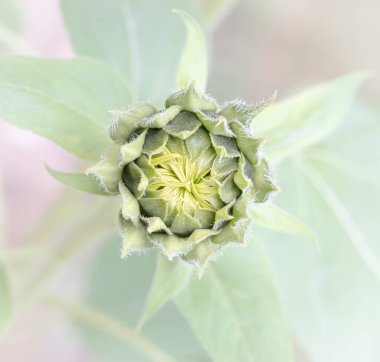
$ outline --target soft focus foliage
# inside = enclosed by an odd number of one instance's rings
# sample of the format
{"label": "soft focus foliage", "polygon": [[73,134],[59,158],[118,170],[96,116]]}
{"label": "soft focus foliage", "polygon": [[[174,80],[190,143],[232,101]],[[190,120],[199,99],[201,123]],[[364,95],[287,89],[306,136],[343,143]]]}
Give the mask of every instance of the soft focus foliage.
{"label": "soft focus foliage", "polygon": [[8,276],[2,265],[0,263],[0,336],[2,335],[9,322],[12,306],[10,283],[8,279]]}
{"label": "soft focus foliage", "polygon": [[[152,252],[120,261],[120,236],[115,234],[119,200],[64,191],[46,212],[40,226],[19,246],[11,245],[7,229],[22,229],[35,174],[29,171],[30,153],[12,165],[11,174],[23,175],[19,183],[29,194],[21,199],[22,217],[10,218],[18,184],[7,181],[5,202],[0,198],[0,336],[0,360],[13,360],[22,349],[29,359],[35,354],[34,337],[44,329],[43,351],[54,350],[54,358],[108,361],[218,361],[375,362],[379,360],[380,247],[378,242],[380,129],[377,101],[371,106],[354,95],[366,76],[364,72],[354,73],[302,90],[298,88],[317,79],[328,79],[353,68],[352,64],[364,66],[377,59],[362,49],[376,49],[362,30],[370,26],[372,16],[365,6],[334,0],[329,11],[314,12],[317,3],[302,8],[300,0],[283,7],[278,2],[219,0],[187,1],[165,0],[60,0],[62,15],[76,55],[71,59],[52,59],[23,57],[38,52],[23,36],[24,7],[12,0],[2,0],[0,8],[0,54],[19,54],[0,59],[0,116],[10,123],[47,138],[82,159],[76,172],[63,173],[48,166],[47,170],[59,182],[74,189],[109,196],[93,178],[83,173],[113,142],[106,133],[114,112],[145,100],[160,110],[168,95],[194,78],[200,88],[206,85],[208,63],[211,82],[206,90],[222,99],[240,96],[251,100],[280,84],[279,99],[256,116],[250,130],[255,138],[265,137],[265,151],[275,166],[276,183],[283,189],[273,203],[250,205],[252,227],[248,228],[247,248],[226,249],[199,279],[190,266],[182,261],[173,262]],[[54,333],[64,325],[40,315],[38,305],[47,313],[57,310],[74,321],[79,334],[69,331],[72,340],[62,340]],[[306,23],[316,21],[315,34],[307,33]],[[322,47],[329,43],[336,53],[322,53]],[[53,346],[48,337],[59,342],[59,354]],[[374,99],[377,94],[367,89],[366,97]],[[2,347],[7,344],[11,351],[2,356]],[[125,240],[134,243],[131,233],[125,233]],[[227,106],[223,115],[227,117],[233,109]],[[71,358],[70,345],[77,353]],[[285,97],[289,89],[296,94]],[[15,142],[14,154],[21,144]],[[204,46],[212,38],[211,48]],[[330,17],[333,28],[326,26]]]}

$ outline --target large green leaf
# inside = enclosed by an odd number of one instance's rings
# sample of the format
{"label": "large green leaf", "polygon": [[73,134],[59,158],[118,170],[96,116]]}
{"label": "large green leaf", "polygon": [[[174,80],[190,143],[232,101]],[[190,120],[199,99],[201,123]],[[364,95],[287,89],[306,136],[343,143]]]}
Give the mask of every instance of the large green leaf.
{"label": "large green leaf", "polygon": [[176,299],[179,308],[190,324],[196,335],[214,361],[223,362],[230,362],[275,361],[284,362],[292,360],[291,343],[283,320],[280,306],[275,293],[265,257],[258,243],[252,241],[246,249],[227,250],[223,256],[214,264],[209,266],[201,280],[194,276]]}
{"label": "large green leaf", "polygon": [[160,253],[157,256],[156,268],[154,276],[142,315],[138,324],[138,329],[140,329],[161,307],[175,296],[182,288],[186,286],[192,271],[192,267],[180,260],[169,261],[167,257]]}
{"label": "large green leaf", "polygon": [[332,133],[340,125],[348,111],[354,95],[358,87],[366,77],[366,73],[361,72],[349,75],[324,84],[319,85],[289,99],[271,106],[266,109],[255,118],[255,130],[259,135],[267,138],[266,149],[269,158],[273,161],[278,161],[321,141]]}
{"label": "large green leaf", "polygon": [[74,154],[84,159],[96,160],[108,145],[110,141],[106,131],[109,117],[107,113],[110,109],[123,107],[130,103],[130,94],[125,84],[108,66],[96,61],[84,59],[56,60],[39,59],[20,57],[8,57],[0,60],[0,116],[12,123],[22,128],[28,129],[53,141]]}
{"label": "large green leaf", "polygon": [[9,281],[6,272],[0,263],[0,336],[2,335],[9,322],[10,316],[11,316],[12,306],[11,290]]}
{"label": "large green leaf", "polygon": [[282,207],[305,220],[317,234],[320,244],[319,253],[306,245],[285,237],[279,243],[276,236],[270,233],[266,235],[281,296],[296,333],[298,342],[310,360],[329,362],[354,362],[358,361],[375,362],[380,360],[380,348],[378,342],[380,338],[380,289],[378,275],[378,266],[380,262],[379,226],[380,202],[379,184],[376,180],[380,172],[380,134],[379,113],[357,104],[341,130],[321,144],[311,148],[296,162],[287,161],[279,166],[278,178],[283,191],[276,200]]}
{"label": "large green leaf", "polygon": [[[143,0],[61,0],[65,20],[72,42],[77,53],[83,55],[87,55],[105,60],[113,65],[131,85],[135,99],[156,102],[161,105],[168,94],[175,86],[175,79],[178,63],[186,35],[180,20],[172,14],[171,10],[179,6],[178,0],[163,0],[159,1]],[[194,14],[192,0],[185,0],[180,3],[181,9]]]}
{"label": "large green leaf", "polygon": [[189,85],[189,83],[194,82],[201,90],[205,91],[207,84],[207,69],[208,65],[206,40],[202,29],[195,19],[185,12],[177,10],[175,11],[182,19],[186,26],[187,32],[187,40],[183,51],[179,68],[177,75],[177,88],[183,88]]}

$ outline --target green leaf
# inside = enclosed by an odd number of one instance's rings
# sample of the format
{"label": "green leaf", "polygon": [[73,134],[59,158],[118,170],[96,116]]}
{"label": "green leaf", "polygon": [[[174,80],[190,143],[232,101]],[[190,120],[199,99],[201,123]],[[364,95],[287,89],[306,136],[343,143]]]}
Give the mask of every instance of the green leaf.
{"label": "green leaf", "polygon": [[65,173],[57,171],[46,165],[47,170],[52,177],[64,185],[70,188],[81,191],[93,194],[101,195],[105,195],[109,196],[110,194],[106,192],[99,186],[99,182],[92,176],[89,176],[85,174],[73,173]]}
{"label": "green leaf", "polygon": [[332,81],[307,90],[300,94],[282,102],[273,105],[267,108],[255,118],[255,131],[262,136],[267,137],[266,150],[269,159],[276,162],[302,150],[302,149],[310,146],[323,140],[339,127],[348,111],[354,95],[358,87],[368,75],[363,72],[359,72]]}
{"label": "green leaf", "polygon": [[316,236],[312,230],[299,219],[293,215],[277,206],[272,203],[254,203],[251,209],[253,216],[253,221],[257,224],[266,228],[278,231],[289,234],[304,236],[310,239],[318,245],[318,242]]}
{"label": "green leaf", "polygon": [[55,142],[70,152],[84,159],[97,160],[99,156],[110,143],[106,130],[109,118],[107,111],[129,105],[130,99],[130,94],[125,84],[108,66],[96,61],[80,58],[65,60],[56,60],[38,59],[23,57],[8,57],[0,60],[0,116],[19,127],[30,130]]}
{"label": "green leaf", "polygon": [[[154,104],[162,105],[167,94],[175,85],[175,72],[184,42],[185,32],[180,22],[170,11],[178,5],[178,0],[163,0],[159,1],[143,0],[61,0],[64,17],[73,46],[78,54],[98,58],[112,64],[123,76],[131,86],[135,101],[148,100]],[[182,0],[181,9],[194,14],[194,5],[192,0]]]}
{"label": "green leaf", "polygon": [[158,252],[157,257],[156,268],[154,276],[147,300],[139,322],[137,328],[139,331],[145,323],[165,304],[175,296],[180,290],[186,286],[192,271],[191,265],[185,263],[181,260],[169,261],[166,256],[164,256]]}
{"label": "green leaf", "polygon": [[12,310],[12,304],[11,289],[10,285],[5,269],[0,264],[0,336],[3,334],[9,322]]}
{"label": "green leaf", "polygon": [[220,362],[226,362],[237,361],[241,362],[260,361],[283,362],[292,361],[291,343],[281,314],[281,310],[272,282],[271,275],[264,255],[257,242],[252,241],[246,249],[230,249],[214,264],[209,266],[202,279],[193,277],[176,299],[177,305],[190,324],[194,332],[213,360]]}
{"label": "green leaf", "polygon": [[185,88],[190,82],[195,82],[199,89],[205,92],[207,84],[207,69],[208,65],[207,56],[207,49],[206,40],[202,28],[195,20],[195,19],[185,12],[178,10],[173,10],[173,12],[179,15],[185,24],[187,31],[187,40],[183,51],[179,68],[177,75],[177,88]]}

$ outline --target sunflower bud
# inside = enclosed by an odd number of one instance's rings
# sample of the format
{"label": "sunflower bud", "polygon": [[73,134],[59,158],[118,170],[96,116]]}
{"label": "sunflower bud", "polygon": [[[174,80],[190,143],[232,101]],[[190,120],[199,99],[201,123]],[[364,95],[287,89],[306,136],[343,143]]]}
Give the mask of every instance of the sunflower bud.
{"label": "sunflower bud", "polygon": [[210,258],[228,244],[245,244],[245,234],[251,221],[248,206],[250,202],[264,202],[278,190],[273,181],[269,165],[262,155],[261,148],[264,140],[252,136],[250,128],[254,116],[266,106],[265,102],[250,107],[240,102],[231,102],[220,108],[215,100],[197,90],[191,83],[187,88],[177,91],[166,100],[165,109],[158,111],[152,106],[146,103],[137,104],[126,110],[112,112],[114,119],[110,129],[110,135],[114,143],[99,163],[87,171],[98,179],[105,191],[121,195],[120,223],[123,237],[123,257],[156,246],[170,259],[179,256],[195,265],[202,271]]}

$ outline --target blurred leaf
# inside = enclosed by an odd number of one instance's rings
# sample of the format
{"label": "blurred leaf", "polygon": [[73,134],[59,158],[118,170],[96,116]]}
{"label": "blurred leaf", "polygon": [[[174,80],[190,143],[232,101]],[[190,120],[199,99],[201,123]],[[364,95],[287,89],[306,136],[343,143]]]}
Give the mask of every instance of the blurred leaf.
{"label": "blurred leaf", "polygon": [[99,195],[105,195],[109,196],[110,194],[106,192],[100,187],[98,182],[93,176],[89,176],[85,174],[73,173],[65,173],[57,171],[46,165],[47,170],[52,177],[64,185],[70,188],[81,191]]}
{"label": "blurred leaf", "polygon": [[[279,165],[278,178],[283,191],[276,200],[282,207],[300,217],[315,231],[320,242],[320,254],[314,251],[305,244],[296,242],[285,235],[280,244],[276,235],[265,233],[281,297],[288,317],[291,321],[298,339],[309,360],[329,362],[376,362],[380,360],[380,316],[379,312],[380,292],[378,280],[365,261],[370,254],[371,264],[380,262],[379,226],[380,200],[379,184],[373,182],[380,173],[380,118],[379,113],[362,104],[356,103],[341,130],[320,144],[309,149],[302,157],[308,168],[312,167],[313,172],[306,175],[300,167],[300,161],[285,161]],[[364,242],[364,253],[358,250]],[[311,157],[322,154],[330,157]],[[352,164],[356,167],[346,167]]]}
{"label": "blurred leaf", "polygon": [[20,32],[21,24],[21,12],[16,0],[1,0],[0,17],[0,53],[25,54],[33,55],[35,52],[31,45],[29,43],[23,36]]}
{"label": "blurred leaf", "polygon": [[0,23],[0,48],[3,47],[7,53],[14,54],[31,55],[35,55],[36,53],[35,49],[30,45],[30,43],[21,36],[16,33]]}
{"label": "blurred leaf", "polygon": [[[137,43],[135,21],[130,13],[129,5],[127,1],[116,0],[61,0],[61,4],[65,21],[71,38],[72,44],[79,55],[83,55],[101,59],[113,64],[118,71],[125,76],[126,80],[131,82],[137,66]],[[133,82],[133,86],[137,85]]]}
{"label": "blurred leaf", "polygon": [[[175,85],[175,79],[178,63],[185,37],[185,33],[179,20],[172,14],[171,10],[179,6],[178,0],[163,0],[159,1],[143,0],[61,0],[65,20],[74,48],[78,54],[91,56],[105,60],[110,63],[124,76],[133,91],[135,100],[144,100],[161,105]],[[192,0],[183,0],[180,4],[182,10],[195,14]]]}
{"label": "blurred leaf", "polygon": [[14,30],[18,30],[20,26],[20,10],[18,5],[16,1],[14,0],[1,0],[0,23],[0,25],[4,26],[9,29]]}
{"label": "blurred leaf", "polygon": [[[90,270],[86,296],[88,303],[129,326],[136,326],[140,317],[151,284],[154,271],[156,253],[150,252],[145,255],[131,256],[124,260],[120,259],[120,238],[117,236],[107,241],[104,247],[100,249]],[[173,304],[169,302],[160,309],[143,328],[141,334],[181,362],[211,362],[193,335],[187,324]],[[80,329],[91,352],[99,362],[121,362],[130,361],[137,362],[150,361],[143,356],[101,330],[92,328],[86,325],[81,325]]]}
{"label": "blurred leaf", "polygon": [[173,11],[182,18],[187,30],[187,40],[183,51],[179,68],[177,75],[177,88],[185,88],[190,83],[194,81],[202,91],[206,91],[207,81],[208,62],[207,59],[207,49],[206,40],[202,29],[195,19],[185,12],[178,10]]}
{"label": "blurred leaf", "polygon": [[213,27],[217,25],[228,13],[239,0],[202,0],[199,4],[202,15],[207,23]]}
{"label": "blurred leaf", "polygon": [[346,233],[364,263],[377,279],[380,285],[380,264],[375,255],[371,250],[360,230],[357,226],[354,219],[351,216],[349,211],[330,187],[326,180],[321,175],[316,168],[304,161],[301,164],[300,171],[304,173],[309,180],[310,184],[314,186],[329,207],[338,222]]}
{"label": "blurred leaf", "polygon": [[341,156],[334,152],[330,151],[326,149],[313,149],[305,154],[307,159],[320,161],[326,163],[335,168],[347,173],[351,176],[366,183],[368,183],[376,185],[380,185],[380,175],[372,173],[370,169],[364,166],[360,163],[354,162],[350,159],[345,158]]}
{"label": "blurred leaf", "polygon": [[5,202],[1,172],[0,174],[0,247],[4,245],[6,240],[7,226],[6,228],[7,218],[6,206]]}
{"label": "blurred leaf", "polygon": [[359,73],[355,73],[315,87],[305,91],[299,95],[273,105],[269,107],[255,118],[255,130],[261,136],[265,136],[268,140],[266,144],[267,155],[273,161],[279,161],[303,149],[321,141],[332,133],[340,125],[348,111],[354,95],[358,87],[367,76],[363,71]]}
{"label": "blurred leaf", "polygon": [[316,237],[313,231],[306,225],[300,220],[296,217],[277,206],[272,203],[255,203],[251,209],[253,216],[253,221],[257,224],[266,228],[275,230],[289,234],[304,236],[308,238],[317,243]]}
{"label": "blurred leaf", "polygon": [[84,159],[96,160],[110,142],[105,129],[107,125],[107,111],[113,108],[127,105],[130,101],[130,94],[125,85],[109,67],[101,63],[85,59],[55,60],[37,59],[21,57],[8,57],[0,60],[0,116],[12,123],[22,128],[28,129],[53,141],[74,154]]}
{"label": "blurred leaf", "polygon": [[1,264],[0,266],[0,337],[4,333],[5,329],[8,325],[12,310],[12,306],[11,289],[7,274]]}
{"label": "blurred leaf", "polygon": [[140,319],[137,329],[140,330],[145,323],[166,303],[174,297],[182,288],[186,286],[192,271],[192,267],[188,264],[186,264],[180,260],[170,261],[160,253],[157,256],[156,269],[145,306]]}
{"label": "blurred leaf", "polygon": [[258,244],[252,240],[247,249],[235,249],[227,250],[223,256],[214,264],[209,266],[201,280],[194,276],[176,299],[179,308],[192,327],[199,340],[214,360],[220,362],[277,361],[281,362],[292,361],[291,344],[281,313],[281,309],[274,290],[271,277],[264,254]]}

